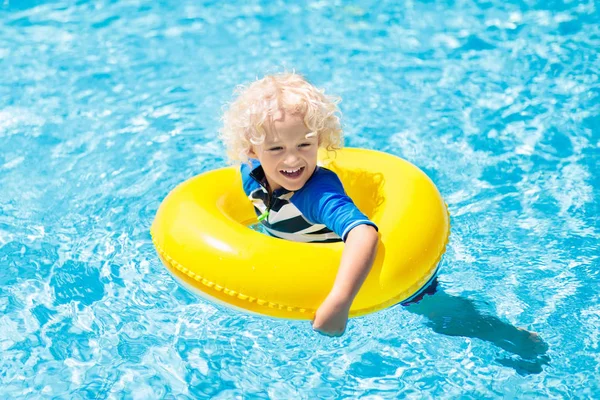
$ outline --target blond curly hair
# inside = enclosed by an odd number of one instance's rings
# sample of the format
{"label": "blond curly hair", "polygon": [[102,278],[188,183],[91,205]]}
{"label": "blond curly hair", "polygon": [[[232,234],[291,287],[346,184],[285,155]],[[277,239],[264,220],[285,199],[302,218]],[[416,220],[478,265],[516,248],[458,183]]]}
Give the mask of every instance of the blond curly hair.
{"label": "blond curly hair", "polygon": [[238,86],[235,91],[238,96],[223,114],[223,126],[220,133],[220,137],[226,147],[230,162],[247,162],[252,146],[261,144],[265,139],[266,134],[264,126],[279,111],[288,113],[292,115],[302,115],[306,127],[317,134],[320,146],[330,150],[335,150],[341,148],[343,144],[343,137],[340,122],[340,112],[337,106],[340,100],[338,97],[325,95],[324,90],[318,89],[297,73],[284,73],[273,75],[269,75],[246,86]]}

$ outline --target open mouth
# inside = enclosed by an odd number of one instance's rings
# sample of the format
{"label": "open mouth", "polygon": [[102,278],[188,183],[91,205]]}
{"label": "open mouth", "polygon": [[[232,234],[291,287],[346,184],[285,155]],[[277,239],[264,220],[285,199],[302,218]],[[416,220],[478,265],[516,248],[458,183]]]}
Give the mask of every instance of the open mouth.
{"label": "open mouth", "polygon": [[289,178],[295,178],[299,177],[302,173],[304,171],[305,167],[299,167],[301,168],[292,169],[288,169],[280,170],[281,173],[285,176]]}

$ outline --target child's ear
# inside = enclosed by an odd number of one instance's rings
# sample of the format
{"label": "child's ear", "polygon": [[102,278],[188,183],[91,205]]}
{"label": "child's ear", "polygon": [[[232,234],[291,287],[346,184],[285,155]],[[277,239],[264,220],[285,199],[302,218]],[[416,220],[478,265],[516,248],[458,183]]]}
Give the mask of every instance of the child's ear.
{"label": "child's ear", "polygon": [[257,159],[257,156],[253,146],[251,146],[249,150],[248,150],[246,154],[249,158],[253,158]]}

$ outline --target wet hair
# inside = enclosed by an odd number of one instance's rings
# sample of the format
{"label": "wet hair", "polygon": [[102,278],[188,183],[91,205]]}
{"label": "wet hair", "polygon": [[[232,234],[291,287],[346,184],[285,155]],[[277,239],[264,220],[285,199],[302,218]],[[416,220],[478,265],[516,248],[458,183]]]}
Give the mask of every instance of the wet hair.
{"label": "wet hair", "polygon": [[297,73],[283,73],[274,75],[269,75],[246,86],[238,86],[234,92],[238,95],[225,111],[223,115],[223,125],[220,136],[227,149],[227,154],[231,162],[247,162],[249,153],[254,145],[259,145],[264,142],[266,136],[265,125],[270,123],[273,117],[278,111],[293,115],[300,115],[308,129],[317,134],[319,146],[331,151],[341,148],[343,144],[343,137],[340,122],[340,112],[337,106],[340,100],[338,97],[326,95],[323,90],[318,89]]}

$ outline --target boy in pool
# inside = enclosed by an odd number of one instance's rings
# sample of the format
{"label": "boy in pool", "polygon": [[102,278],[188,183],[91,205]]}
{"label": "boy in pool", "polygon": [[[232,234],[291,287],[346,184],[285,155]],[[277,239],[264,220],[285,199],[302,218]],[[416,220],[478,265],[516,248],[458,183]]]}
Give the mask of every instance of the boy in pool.
{"label": "boy in pool", "polygon": [[300,242],[321,242],[344,241],[345,245],[337,275],[333,287],[316,312],[313,322],[313,329],[326,335],[339,336],[345,331],[350,307],[371,268],[376,252],[378,241],[377,227],[354,204],[346,194],[339,178],[330,170],[317,166],[317,153],[319,146],[330,150],[339,149],[342,144],[342,132],[338,116],[337,99],[326,95],[296,73],[286,73],[266,77],[238,90],[238,96],[223,115],[224,124],[221,136],[226,146],[230,160],[240,162],[244,189],[266,231],[272,236]]}

